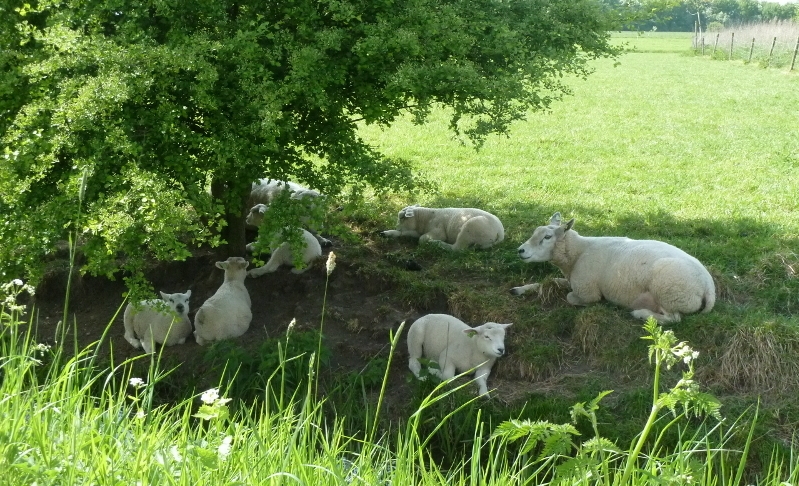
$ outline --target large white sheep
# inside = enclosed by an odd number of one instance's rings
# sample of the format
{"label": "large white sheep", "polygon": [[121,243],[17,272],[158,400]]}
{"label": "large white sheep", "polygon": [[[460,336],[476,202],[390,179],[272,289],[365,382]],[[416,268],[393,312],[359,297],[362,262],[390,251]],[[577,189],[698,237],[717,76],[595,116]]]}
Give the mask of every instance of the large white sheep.
{"label": "large white sheep", "polygon": [[416,320],[410,327],[407,337],[409,356],[409,367],[416,377],[420,379],[421,363],[419,359],[424,358],[437,362],[439,369],[430,368],[429,373],[443,380],[449,379],[460,373],[476,368],[474,377],[479,389],[479,395],[488,394],[487,379],[495,360],[505,354],[504,340],[506,328],[512,325],[489,322],[473,328],[451,315],[441,314],[428,314]]}
{"label": "large white sheep", "polygon": [[461,250],[471,246],[487,248],[504,240],[504,228],[501,222],[495,215],[479,209],[471,208],[429,208],[417,206],[408,206],[399,211],[397,229],[383,231],[382,236],[395,237],[405,236],[418,238],[420,243],[427,241],[433,242],[443,247],[455,250]]}
{"label": "large white sheep", "polygon": [[166,346],[184,343],[187,337],[192,331],[192,324],[188,317],[191,289],[184,293],[167,294],[160,291],[162,300],[151,300],[143,301],[138,304],[130,303],[126,306],[123,317],[125,331],[124,338],[136,349],[143,348],[146,353],[153,353],[156,343]]}
{"label": "large white sheep", "polygon": [[[259,227],[263,219],[263,215],[270,204],[280,195],[282,191],[290,191],[290,199],[300,200],[308,198],[317,198],[321,196],[320,192],[290,181],[280,181],[269,179],[262,179],[253,183],[247,207],[251,208],[246,220],[247,225],[253,227]],[[325,247],[332,246],[332,242],[318,234],[317,228],[307,228],[318,241],[321,246]],[[302,222],[305,226],[309,225],[309,218],[305,217]]]}
{"label": "large white sheep", "polygon": [[[715,288],[713,280],[706,268],[695,258],[681,250],[664,242],[651,240],[637,240],[621,237],[583,237],[572,229],[574,218],[562,226],[560,213],[554,213],[548,226],[537,227],[530,239],[518,248],[519,257],[526,262],[551,262],[560,269],[568,281],[572,291],[567,295],[568,302],[574,305],[585,305],[604,299],[632,310],[632,316],[645,320],[651,316],[662,323],[679,321],[682,314],[711,311],[715,302]],[[512,288],[511,293],[518,295],[541,288],[539,283]]]}
{"label": "large white sheep", "polygon": [[223,284],[217,290],[215,294],[205,301],[195,316],[195,338],[198,344],[202,345],[207,342],[237,337],[246,332],[252,319],[250,295],[244,285],[244,280],[247,276],[246,269],[249,264],[243,257],[230,257],[226,261],[216,262],[215,266],[225,271]]}
{"label": "large white sheep", "polygon": [[[276,271],[281,265],[294,266],[292,248],[290,242],[284,242],[274,250],[266,264],[260,267],[251,270],[247,273],[251,277],[256,278],[268,273]],[[304,246],[302,256],[302,260],[305,266],[301,269],[294,267],[291,271],[296,274],[300,274],[306,271],[314,261],[322,255],[322,249],[317,239],[309,231],[302,229],[302,235]],[[251,243],[247,248],[251,248]]]}

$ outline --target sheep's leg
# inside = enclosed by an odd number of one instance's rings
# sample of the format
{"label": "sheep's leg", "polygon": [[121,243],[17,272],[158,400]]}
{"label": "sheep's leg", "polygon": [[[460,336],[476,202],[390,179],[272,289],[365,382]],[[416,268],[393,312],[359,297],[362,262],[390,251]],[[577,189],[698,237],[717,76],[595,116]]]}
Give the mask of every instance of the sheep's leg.
{"label": "sheep's leg", "polygon": [[490,369],[485,369],[481,367],[476,370],[474,380],[478,386],[478,392],[480,396],[488,395],[487,383],[487,379],[490,373]]}
{"label": "sheep's leg", "polygon": [[429,243],[438,245],[443,248],[453,250],[454,246],[450,244],[443,241],[443,236],[433,232],[428,233],[424,234],[419,238],[419,244]]}
{"label": "sheep's leg", "polygon": [[271,273],[276,271],[279,267],[281,263],[281,259],[277,258],[276,259],[277,251],[272,255],[268,261],[264,266],[253,269],[247,272],[249,277],[256,278],[261,276],[267,273]]}
{"label": "sheep's leg", "polygon": [[136,349],[140,349],[142,345],[140,340],[134,335],[133,331],[126,329],[125,335],[124,336],[127,341]]}
{"label": "sheep's leg", "polygon": [[152,331],[148,328],[143,337],[141,341],[143,348],[145,353],[150,354],[154,351],[154,342],[152,334]]}
{"label": "sheep's leg", "polygon": [[195,340],[197,343],[197,344],[201,346],[205,344],[207,341],[198,335],[198,334],[195,330],[194,334]]}
{"label": "sheep's leg", "polygon": [[541,283],[534,283],[516,287],[510,288],[510,293],[514,295],[521,295],[528,292],[532,291],[540,293],[541,289]]}
{"label": "sheep's leg", "polygon": [[650,317],[654,317],[659,323],[663,324],[668,323],[678,322],[682,319],[680,313],[670,313],[666,312],[658,313],[652,311],[648,309],[637,309],[631,312],[631,314],[633,317],[644,320],[648,319]]}
{"label": "sheep's leg", "polygon": [[415,357],[409,357],[409,368],[417,379],[424,381],[427,377],[420,377],[421,369],[421,364],[419,360]]}

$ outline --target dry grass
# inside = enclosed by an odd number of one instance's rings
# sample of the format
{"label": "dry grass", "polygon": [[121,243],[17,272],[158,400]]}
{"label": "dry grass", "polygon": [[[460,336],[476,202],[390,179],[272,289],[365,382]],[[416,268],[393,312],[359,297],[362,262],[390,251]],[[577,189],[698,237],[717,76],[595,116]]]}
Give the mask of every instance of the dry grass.
{"label": "dry grass", "polygon": [[767,58],[774,42],[772,62],[781,65],[789,62],[799,36],[799,24],[792,21],[774,21],[754,24],[741,25],[727,28],[717,33],[708,31],[704,34],[706,53],[708,48],[712,50],[718,36],[717,50],[719,55],[729,53],[731,40],[735,48],[734,59],[748,58],[748,53],[754,38],[753,60],[758,59],[763,60]]}
{"label": "dry grass", "polygon": [[767,324],[760,327],[741,327],[729,338],[724,352],[719,359],[718,382],[731,389],[744,392],[755,391],[759,393],[773,392],[784,393],[794,393],[799,386],[799,333],[794,329],[783,329]]}

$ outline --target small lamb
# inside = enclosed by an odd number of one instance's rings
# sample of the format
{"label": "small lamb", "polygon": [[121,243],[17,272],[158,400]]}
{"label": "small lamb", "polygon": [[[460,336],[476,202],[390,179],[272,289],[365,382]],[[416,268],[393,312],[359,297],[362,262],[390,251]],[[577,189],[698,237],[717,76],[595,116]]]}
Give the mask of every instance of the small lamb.
{"label": "small lamb", "polygon": [[[251,227],[257,227],[261,225],[266,208],[279,196],[282,191],[290,191],[290,199],[299,200],[307,198],[317,198],[321,196],[320,192],[290,181],[280,181],[269,179],[262,179],[253,183],[247,206],[245,206],[251,208],[246,220],[246,224]],[[332,242],[318,234],[317,228],[308,228],[309,230],[318,241],[321,246],[326,247],[332,246]],[[302,221],[305,226],[309,224],[308,218],[306,216]]]}
{"label": "small lamb", "polygon": [[[292,248],[289,242],[283,242],[271,255],[266,264],[260,267],[251,270],[247,273],[251,277],[256,278],[268,273],[276,271],[281,265],[294,266]],[[305,266],[301,269],[296,268],[292,268],[291,273],[300,274],[308,270],[313,261],[322,256],[322,251],[321,246],[316,237],[307,230],[301,229],[305,246],[303,251],[302,260]],[[247,246],[250,250],[252,244]]]}
{"label": "small lamb", "polygon": [[501,242],[504,238],[504,228],[501,222],[495,215],[479,209],[469,208],[429,208],[417,206],[408,206],[399,211],[398,216],[397,230],[388,230],[381,232],[383,236],[393,237],[406,236],[418,238],[420,243],[430,241],[452,250],[462,250],[470,246],[476,246],[480,248],[488,248],[493,245]]}
{"label": "small lamb", "polygon": [[504,340],[506,328],[512,325],[489,322],[473,328],[453,316],[444,314],[428,314],[416,320],[409,329],[407,339],[409,355],[409,367],[415,376],[420,379],[421,364],[419,359],[423,357],[437,362],[439,369],[430,368],[428,372],[443,380],[449,379],[460,373],[476,368],[474,377],[481,396],[488,394],[487,379],[495,360],[505,354]]}
{"label": "small lamb", "polygon": [[160,291],[162,300],[148,300],[140,302],[138,306],[130,302],[126,307],[123,317],[123,322],[125,330],[125,338],[134,348],[138,349],[142,347],[147,354],[154,352],[155,343],[167,346],[185,343],[186,338],[192,331],[192,324],[188,317],[191,289],[184,293],[167,294]]}
{"label": "small lamb", "polygon": [[[568,302],[574,305],[586,305],[604,299],[630,309],[634,317],[644,320],[651,316],[661,323],[679,322],[683,313],[709,312],[715,304],[715,288],[713,280],[706,268],[694,257],[667,243],[653,240],[637,240],[621,237],[583,237],[572,229],[574,218],[562,226],[560,213],[556,212],[551,219],[549,225],[536,228],[531,238],[518,248],[519,257],[526,262],[551,262],[562,271],[572,290],[567,296]],[[541,288],[539,283],[512,288],[511,293],[518,295]]]}
{"label": "small lamb", "polygon": [[195,315],[195,338],[198,344],[202,345],[207,342],[238,337],[246,332],[252,319],[251,306],[251,298],[244,284],[244,280],[247,276],[246,269],[249,264],[243,257],[230,257],[226,261],[216,262],[215,267],[225,270],[224,281],[215,294],[205,301]]}

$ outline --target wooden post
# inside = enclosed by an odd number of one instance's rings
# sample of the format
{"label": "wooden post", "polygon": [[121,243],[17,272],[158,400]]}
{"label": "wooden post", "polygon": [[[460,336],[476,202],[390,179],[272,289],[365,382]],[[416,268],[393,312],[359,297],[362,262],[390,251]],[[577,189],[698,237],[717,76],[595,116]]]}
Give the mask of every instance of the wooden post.
{"label": "wooden post", "polygon": [[711,56],[712,56],[715,54],[719,39],[720,33],[717,33],[715,41],[713,50]]}
{"label": "wooden post", "polygon": [[747,63],[751,63],[751,60],[755,43],[755,38],[753,37],[748,58]]}
{"label": "wooden post", "polygon": [[702,36],[701,41],[701,51],[703,57],[705,54],[705,40],[704,36]]}
{"label": "wooden post", "polygon": [[694,30],[694,34],[692,44],[693,49],[697,49],[699,41],[698,40],[698,35],[697,24],[695,20]]}
{"label": "wooden post", "polygon": [[734,32],[732,32],[731,35],[731,39],[729,55],[729,60],[732,60],[733,56],[734,37]]}
{"label": "wooden post", "polygon": [[799,52],[799,38],[798,36],[796,45],[794,51],[790,67],[789,72],[793,70],[795,63],[797,55],[797,52]]}
{"label": "wooden post", "polygon": [[773,41],[768,55],[767,66],[767,67],[770,66],[770,63],[775,45],[777,39],[776,35],[773,39]]}

